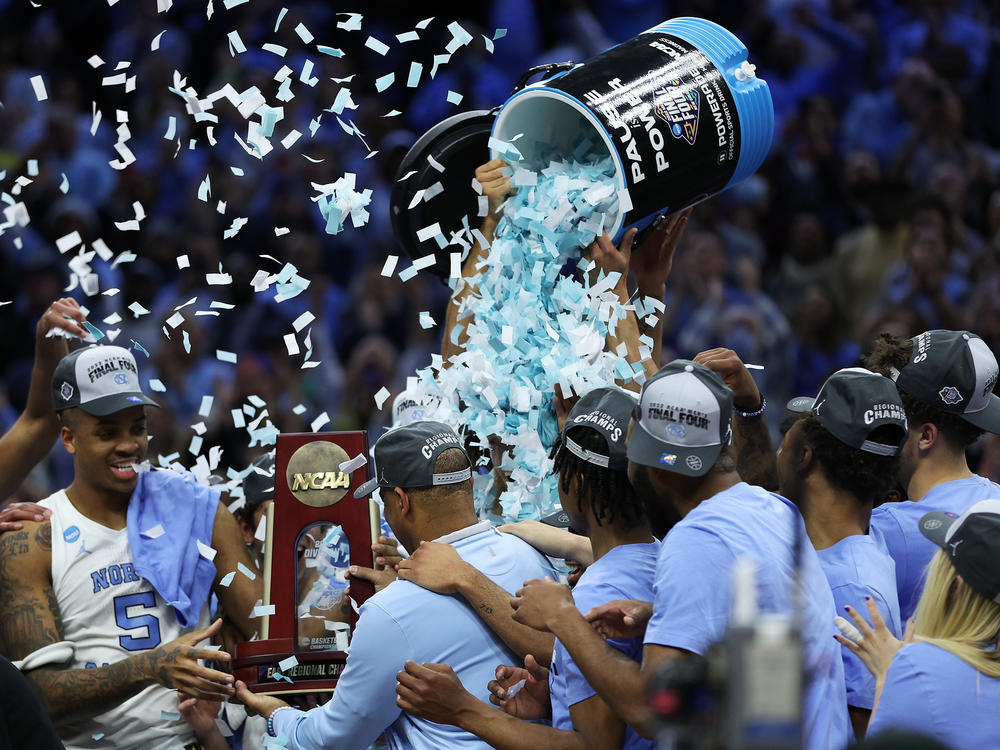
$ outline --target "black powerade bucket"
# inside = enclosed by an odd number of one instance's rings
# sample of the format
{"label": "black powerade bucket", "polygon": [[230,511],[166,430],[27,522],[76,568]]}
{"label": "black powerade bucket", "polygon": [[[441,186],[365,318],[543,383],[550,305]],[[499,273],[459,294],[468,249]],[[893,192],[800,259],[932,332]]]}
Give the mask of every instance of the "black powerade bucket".
{"label": "black powerade bucket", "polygon": [[[620,214],[606,217],[605,230],[617,241],[628,227],[645,228],[658,213],[671,213],[696,203],[749,177],[758,169],[769,150],[773,134],[773,107],[767,83],[756,77],[745,46],[722,26],[700,18],[674,18],[583,63],[560,63],[529,70],[500,110],[460,113],[434,127],[416,142],[401,163],[390,199],[393,228],[401,246],[413,259],[435,255],[427,271],[447,278],[450,253],[462,250],[454,244],[442,249],[431,239],[420,240],[417,230],[438,221],[444,236],[463,227],[463,217],[473,226],[478,225],[476,196],[470,186],[475,167],[487,161],[489,137],[512,144],[526,161],[533,162],[551,148],[569,157],[579,149],[581,129],[591,133],[595,143],[603,142],[615,161]],[[408,208],[417,191],[429,187],[440,180],[445,191],[437,197]],[[531,75],[563,70],[545,80],[523,87]],[[400,177],[416,172],[400,183]]]}
{"label": "black powerade bucket", "polygon": [[491,135],[499,141],[512,142],[527,162],[536,161],[539,154],[552,148],[569,156],[577,149],[582,122],[589,126],[614,157],[621,214],[607,217],[606,230],[616,241],[628,227],[642,228],[661,212],[671,213],[700,201],[749,177],[757,170],[770,149],[773,133],[773,106],[767,84],[754,76],[754,67],[747,62],[748,50],[735,36],[717,24],[700,18],[673,18],[569,70],[513,94],[498,112]]}

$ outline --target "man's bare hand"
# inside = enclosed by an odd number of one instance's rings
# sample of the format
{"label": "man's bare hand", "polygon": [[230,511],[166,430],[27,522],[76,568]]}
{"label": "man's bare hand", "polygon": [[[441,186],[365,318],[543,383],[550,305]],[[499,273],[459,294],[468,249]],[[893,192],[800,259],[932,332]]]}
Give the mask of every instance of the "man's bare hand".
{"label": "man's bare hand", "polygon": [[618,639],[626,639],[642,636],[645,632],[647,624],[652,614],[652,604],[648,602],[629,600],[616,600],[594,608],[585,614],[585,618],[594,628],[601,635],[605,638]]}
{"label": "man's bare hand", "polygon": [[402,559],[399,549],[399,545],[398,541],[391,537],[385,536],[380,536],[377,543],[372,545],[374,560],[376,564],[391,569],[395,569]]}
{"label": "man's bare hand", "polygon": [[411,581],[422,587],[441,594],[457,594],[465,575],[469,572],[471,566],[460,557],[453,546],[434,542],[422,541],[419,546],[409,558],[400,562],[398,569],[398,578]]}
{"label": "man's bare hand", "polygon": [[209,732],[216,728],[215,721],[221,708],[221,701],[213,701],[203,700],[179,694],[179,712],[186,723],[199,735]]}
{"label": "man's bare hand", "polygon": [[543,632],[549,632],[551,623],[565,612],[570,611],[576,612],[574,601],[569,587],[547,577],[543,580],[535,579],[525,581],[524,587],[518,590],[515,597],[511,599],[511,605],[514,610],[513,617],[515,621]]}
{"label": "man's bare hand", "polygon": [[548,717],[551,713],[548,677],[548,670],[538,664],[534,657],[529,654],[524,657],[524,667],[501,665],[496,668],[496,678],[488,684],[491,702],[510,715],[527,720],[543,719]]}
{"label": "man's bare hand", "polygon": [[615,247],[609,235],[604,233],[592,243],[589,250],[591,259],[596,263],[596,269],[604,271],[605,275],[615,272],[621,274],[615,287],[621,297],[622,291],[627,298],[627,277],[632,251],[632,246],[637,232],[634,228],[626,231],[618,247]]}
{"label": "man's bare hand", "polygon": [[235,694],[237,699],[245,705],[248,713],[255,715],[260,715],[266,718],[270,716],[277,708],[290,706],[286,702],[268,695],[259,695],[251,692],[243,681],[237,681],[235,687]]}
{"label": "man's bare hand", "polygon": [[762,403],[761,394],[751,374],[739,357],[733,350],[724,348],[718,348],[701,352],[693,358],[694,362],[705,366],[717,373],[733,393],[733,404],[742,411],[751,412],[758,410]]}
{"label": "man's bare hand", "polygon": [[24,520],[33,521],[43,521],[51,516],[51,510],[31,502],[14,502],[0,510],[0,533],[22,529],[23,525],[18,522]]}
{"label": "man's bare hand", "polygon": [[36,329],[36,341],[40,342],[44,340],[52,330],[59,329],[82,339],[89,335],[88,330],[81,325],[86,318],[78,303],[73,298],[62,298],[52,303],[39,320]]}
{"label": "man's bare hand", "polygon": [[509,177],[503,175],[503,170],[509,166],[503,159],[495,158],[475,169],[475,177],[482,187],[484,196],[488,198],[488,219],[497,222],[500,217],[500,207],[513,191]]}
{"label": "man's bare hand", "polygon": [[480,702],[465,689],[452,667],[446,664],[428,663],[420,664],[409,659],[404,665],[404,669],[397,674],[397,705],[402,709],[412,714],[439,724],[455,724],[462,711]]}
{"label": "man's bare hand", "polygon": [[349,566],[346,576],[349,580],[354,579],[367,581],[373,585],[376,594],[397,579],[396,571],[392,568],[377,569],[360,566]]}
{"label": "man's bare hand", "polygon": [[209,627],[186,634],[155,649],[146,655],[148,677],[163,686],[203,700],[224,700],[234,694],[232,675],[199,665],[198,660],[213,661],[230,661],[232,657],[226,652],[197,647],[198,643],[214,636],[221,629],[222,619],[217,619]]}
{"label": "man's bare hand", "polygon": [[653,231],[631,257],[630,267],[636,279],[638,289],[641,293],[659,298],[672,268],[673,258],[690,216],[693,209],[689,208],[665,219]]}

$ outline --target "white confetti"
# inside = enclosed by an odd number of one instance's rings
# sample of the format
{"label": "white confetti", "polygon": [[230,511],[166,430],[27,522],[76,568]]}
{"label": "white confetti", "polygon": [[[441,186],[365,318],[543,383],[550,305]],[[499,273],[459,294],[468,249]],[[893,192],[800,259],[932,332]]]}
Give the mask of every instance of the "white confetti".
{"label": "white confetti", "polygon": [[374,400],[377,408],[381,410],[385,402],[389,397],[391,395],[389,390],[383,386],[375,395]]}
{"label": "white confetti", "polygon": [[327,412],[325,410],[311,422],[310,427],[312,432],[318,432],[323,427],[330,423],[330,418]]}
{"label": "white confetti", "polygon": [[339,471],[348,474],[350,474],[359,468],[367,464],[367,457],[362,453],[344,462],[339,465]]}
{"label": "white confetti", "polygon": [[161,524],[158,524],[145,531],[141,532],[141,536],[151,539],[155,539],[163,535],[166,532]]}
{"label": "white confetti", "polygon": [[379,40],[372,36],[369,36],[366,41],[364,46],[374,51],[378,54],[383,56],[388,52],[389,48],[388,46]]}
{"label": "white confetti", "polygon": [[196,539],[197,547],[201,556],[210,561],[214,560],[217,553],[215,549],[210,546],[205,544],[200,540]]}
{"label": "white confetti", "polygon": [[34,91],[36,97],[38,101],[42,101],[47,100],[48,96],[43,78],[41,75],[37,75],[30,78],[30,82]]}
{"label": "white confetti", "polygon": [[388,255],[384,263],[381,273],[382,277],[391,277],[394,271],[398,261],[398,255]]}

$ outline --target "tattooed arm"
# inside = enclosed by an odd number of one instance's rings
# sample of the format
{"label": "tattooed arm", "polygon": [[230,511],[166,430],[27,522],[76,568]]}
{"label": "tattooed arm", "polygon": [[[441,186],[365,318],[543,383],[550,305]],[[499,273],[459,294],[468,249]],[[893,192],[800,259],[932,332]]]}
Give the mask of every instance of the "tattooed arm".
{"label": "tattooed arm", "polygon": [[492,630],[520,657],[531,653],[541,665],[549,666],[555,638],[549,633],[544,633],[514,621],[509,603],[510,594],[473,566],[462,559],[452,545],[424,541],[410,557],[400,562],[397,571],[398,577],[440,594],[459,594],[487,626]]}
{"label": "tattooed arm", "polygon": [[[115,706],[149,685],[156,683],[202,698],[218,700],[232,694],[229,675],[199,665],[196,659],[229,660],[229,654],[195,648],[195,644],[217,630],[222,621],[216,621],[210,628],[190,633],[150,651],[140,653],[104,667],[89,669],[38,668],[26,675],[38,690],[50,715],[64,719],[76,714],[97,714]],[[23,530],[0,535],[0,634],[11,658],[20,659],[43,646],[63,640],[64,630],[51,582],[51,525],[48,521],[41,523],[26,522]]]}

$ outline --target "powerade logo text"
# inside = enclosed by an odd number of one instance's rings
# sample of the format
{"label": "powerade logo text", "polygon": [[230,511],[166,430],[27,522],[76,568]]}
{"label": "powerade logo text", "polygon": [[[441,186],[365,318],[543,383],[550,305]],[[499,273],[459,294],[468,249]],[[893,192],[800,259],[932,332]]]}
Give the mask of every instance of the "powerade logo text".
{"label": "powerade logo text", "polygon": [[654,92],[654,113],[668,125],[674,138],[684,141],[690,145],[694,145],[697,135],[699,118],[700,102],[698,89],[683,84],[682,79],[676,78],[668,81]]}

